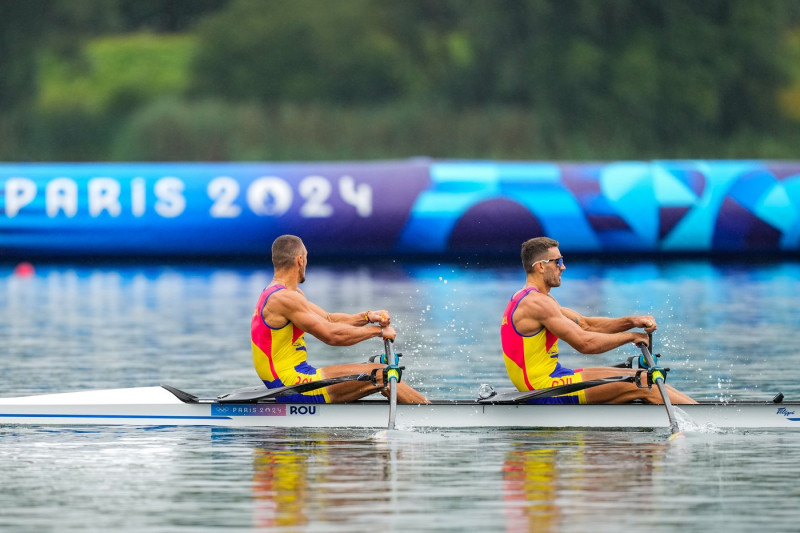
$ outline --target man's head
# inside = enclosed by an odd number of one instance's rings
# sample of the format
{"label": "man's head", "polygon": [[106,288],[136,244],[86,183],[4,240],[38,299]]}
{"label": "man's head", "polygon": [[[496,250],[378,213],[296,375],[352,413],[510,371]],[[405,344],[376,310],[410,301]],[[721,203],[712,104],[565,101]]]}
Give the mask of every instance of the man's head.
{"label": "man's head", "polygon": [[539,260],[547,259],[550,249],[558,247],[559,243],[551,238],[545,237],[538,237],[527,240],[522,245],[521,257],[524,269],[528,273],[533,272],[533,263]]}
{"label": "man's head", "polygon": [[[560,286],[561,280],[561,273],[565,267],[563,265],[563,259],[558,248],[559,242],[546,237],[537,237],[524,242],[522,246],[521,256],[524,269],[527,275],[535,274],[541,275],[547,286],[554,287]],[[562,258],[562,262],[557,260]]]}
{"label": "man's head", "polygon": [[307,251],[302,241],[299,237],[292,235],[282,235],[273,242],[271,251],[273,265],[276,272],[291,269],[296,267],[300,269],[300,273],[298,281],[301,283],[305,280],[305,269],[307,262]]}

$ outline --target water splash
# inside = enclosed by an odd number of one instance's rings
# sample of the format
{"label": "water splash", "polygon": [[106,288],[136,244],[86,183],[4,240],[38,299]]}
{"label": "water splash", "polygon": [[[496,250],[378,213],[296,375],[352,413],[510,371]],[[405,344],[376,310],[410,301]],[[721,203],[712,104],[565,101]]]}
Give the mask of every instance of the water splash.
{"label": "water splash", "polygon": [[699,424],[693,419],[683,410],[678,407],[675,407],[675,412],[679,427],[682,432],[687,433],[718,434],[723,433],[723,430],[711,423],[705,424]]}

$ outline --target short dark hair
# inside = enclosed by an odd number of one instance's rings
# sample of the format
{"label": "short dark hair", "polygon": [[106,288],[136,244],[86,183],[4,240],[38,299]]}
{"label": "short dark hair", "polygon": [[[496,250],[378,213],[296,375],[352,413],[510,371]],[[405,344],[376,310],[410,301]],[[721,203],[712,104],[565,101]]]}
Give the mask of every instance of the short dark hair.
{"label": "short dark hair", "polygon": [[302,254],[304,246],[302,241],[299,237],[292,235],[282,235],[274,240],[271,250],[273,266],[277,270],[288,268],[292,266],[297,256]]}
{"label": "short dark hair", "polygon": [[559,242],[547,237],[536,237],[522,243],[521,257],[524,269],[526,273],[532,272],[533,268],[533,263],[538,260],[544,258],[548,250],[559,246]]}

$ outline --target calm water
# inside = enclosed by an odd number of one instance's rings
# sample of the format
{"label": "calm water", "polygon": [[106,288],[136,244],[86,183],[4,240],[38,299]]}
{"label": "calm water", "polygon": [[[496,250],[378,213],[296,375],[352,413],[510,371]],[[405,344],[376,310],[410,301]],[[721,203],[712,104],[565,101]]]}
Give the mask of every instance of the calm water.
{"label": "calm water", "polygon": [[[794,531],[799,520],[800,432],[689,432],[683,442],[668,444],[665,432],[547,431],[401,431],[379,440],[366,430],[224,430],[204,428],[0,428],[0,530],[5,531],[257,531],[460,531],[609,531],[639,526],[662,531]],[[272,273],[261,268],[97,267],[39,266],[34,277],[15,277],[10,266],[0,268],[1,396],[167,383],[199,395],[215,395],[257,382],[249,354],[249,319],[258,294]],[[769,399],[780,390],[790,399],[800,398],[797,382],[800,270],[798,263],[720,265],[699,261],[656,264],[570,263],[555,296],[565,305],[590,315],[654,314],[660,323],[655,349],[671,369],[670,383],[700,399]],[[376,265],[352,268],[313,265],[303,290],[328,310],[354,312],[385,307],[392,311],[406,370],[403,378],[432,398],[473,398],[480,383],[508,386],[499,352],[499,319],[507,299],[522,283],[521,269],[460,265]],[[309,338],[311,361],[319,365],[361,360],[382,350],[378,339],[355,347],[331,348]],[[638,352],[630,346],[602,356],[581,356],[564,345],[561,359],[574,366],[614,363]]]}

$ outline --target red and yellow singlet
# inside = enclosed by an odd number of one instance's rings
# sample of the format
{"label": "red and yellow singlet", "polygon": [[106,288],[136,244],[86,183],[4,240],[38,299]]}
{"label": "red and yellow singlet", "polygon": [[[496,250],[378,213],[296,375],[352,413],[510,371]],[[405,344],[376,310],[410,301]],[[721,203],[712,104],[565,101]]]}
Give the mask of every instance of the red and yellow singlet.
{"label": "red and yellow singlet", "polygon": [[[285,286],[277,284],[265,288],[261,294],[251,321],[251,341],[253,361],[257,373],[268,388],[274,388],[321,380],[320,371],[307,364],[307,351],[304,336],[305,332],[290,322],[279,328],[272,327],[264,321],[262,312],[270,296],[280,290],[286,290]],[[330,399],[325,388],[313,391],[278,397],[276,401],[290,403],[329,403]]]}
{"label": "red and yellow singlet", "polygon": [[[563,367],[558,361],[558,338],[544,327],[532,335],[522,335],[516,329],[513,322],[513,315],[522,299],[532,291],[539,291],[532,286],[520,290],[512,297],[504,312],[501,327],[501,339],[505,364],[509,377],[518,390],[525,391],[540,389],[583,381],[580,371]],[[579,391],[571,394],[529,401],[533,403],[586,403],[585,391]]]}

